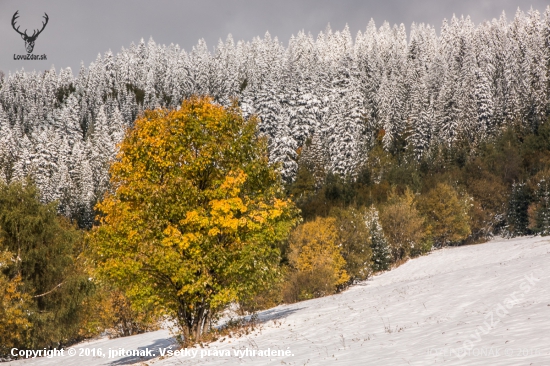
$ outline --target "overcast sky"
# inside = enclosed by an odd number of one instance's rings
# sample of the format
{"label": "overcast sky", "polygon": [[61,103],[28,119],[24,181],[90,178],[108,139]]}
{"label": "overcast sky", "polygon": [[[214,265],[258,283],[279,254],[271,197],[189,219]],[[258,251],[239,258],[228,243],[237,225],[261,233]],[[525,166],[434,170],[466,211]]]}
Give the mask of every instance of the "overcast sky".
{"label": "overcast sky", "polygon": [[[373,18],[379,27],[385,20],[393,24],[403,23],[409,29],[412,22],[436,25],[438,30],[444,17],[448,19],[454,15],[469,15],[476,24],[499,16],[504,10],[510,20],[519,7],[526,12],[531,8],[544,12],[549,0],[431,0],[427,1],[409,0],[247,0],[185,0],[179,1],[157,0],[50,0],[30,1],[0,0],[0,69],[6,74],[20,69],[41,71],[55,65],[56,69],[71,67],[76,74],[82,61],[87,65],[100,54],[110,49],[115,53],[143,38],[147,41],[151,36],[157,43],[166,44],[175,43],[189,51],[202,37],[211,48],[230,33],[235,40],[250,40],[255,36],[263,36],[267,30],[286,44],[291,35],[303,30],[316,35],[330,23],[333,30],[341,30],[347,22],[353,34],[365,29],[369,20]],[[26,54],[24,42],[11,26],[12,15],[18,10],[20,16],[17,22],[21,30],[28,29],[28,34],[42,25],[44,11],[49,15],[49,23],[37,40],[33,54],[47,54],[47,61],[14,61],[14,54]]]}

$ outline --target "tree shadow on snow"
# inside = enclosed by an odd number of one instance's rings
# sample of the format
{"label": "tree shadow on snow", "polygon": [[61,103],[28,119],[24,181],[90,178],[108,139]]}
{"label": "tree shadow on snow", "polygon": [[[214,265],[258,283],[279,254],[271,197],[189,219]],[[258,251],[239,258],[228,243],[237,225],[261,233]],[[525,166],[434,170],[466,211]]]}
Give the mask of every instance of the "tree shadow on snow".
{"label": "tree shadow on snow", "polygon": [[[176,340],[173,338],[169,338],[165,339],[157,339],[151,344],[139,347],[134,350],[146,352],[148,348],[153,356],[127,356],[113,361],[108,365],[127,365],[134,364],[138,362],[143,362],[160,356],[159,348],[167,348],[176,344]],[[132,351],[135,349],[124,349],[127,351]],[[113,349],[114,352],[116,349]]]}
{"label": "tree shadow on snow", "polygon": [[[128,356],[118,359],[112,361],[109,365],[115,366],[116,365],[130,365],[139,362],[144,362],[157,357],[160,356],[159,348],[166,348],[178,344],[174,338],[165,338],[163,339],[157,339],[151,344],[139,347],[134,350],[146,352],[148,348],[153,355],[147,356]],[[282,309],[272,309],[264,311],[258,314],[258,321],[263,323],[284,318],[306,307],[300,307],[302,308]],[[126,351],[131,351],[134,349],[127,348]],[[115,347],[113,351],[118,350]]]}
{"label": "tree shadow on snow", "polygon": [[282,309],[272,309],[265,311],[262,312],[258,314],[258,321],[262,323],[265,323],[269,321],[276,320],[287,317],[288,316],[300,310],[306,308],[304,307],[300,307],[302,308]]}

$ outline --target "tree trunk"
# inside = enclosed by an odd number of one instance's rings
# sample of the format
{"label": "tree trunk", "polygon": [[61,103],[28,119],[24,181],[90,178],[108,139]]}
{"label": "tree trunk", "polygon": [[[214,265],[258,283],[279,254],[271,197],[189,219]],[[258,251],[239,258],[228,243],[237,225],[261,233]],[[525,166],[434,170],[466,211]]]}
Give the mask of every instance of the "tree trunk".
{"label": "tree trunk", "polygon": [[205,308],[202,304],[195,304],[194,309],[198,309],[193,311],[192,311],[180,301],[180,308],[178,311],[178,326],[183,336],[183,345],[190,346],[200,341],[203,335],[207,330],[209,314],[209,309]]}

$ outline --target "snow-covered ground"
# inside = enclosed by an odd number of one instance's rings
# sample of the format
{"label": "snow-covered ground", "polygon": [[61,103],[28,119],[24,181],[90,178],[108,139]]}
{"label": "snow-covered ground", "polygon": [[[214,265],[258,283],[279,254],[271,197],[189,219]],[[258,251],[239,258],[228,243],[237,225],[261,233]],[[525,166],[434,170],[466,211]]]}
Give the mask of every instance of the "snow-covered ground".
{"label": "snow-covered ground", "polygon": [[[25,360],[8,363],[14,365],[127,365],[137,363],[159,366],[176,365],[227,365],[236,364],[259,365],[424,365],[432,364],[465,365],[550,365],[550,238],[533,237],[508,240],[497,239],[485,244],[443,249],[410,261],[396,269],[378,276],[337,295],[273,308],[260,314],[261,329],[247,336],[215,342],[207,348],[190,350],[179,356],[150,358],[128,357],[108,358],[71,356]],[[158,355],[158,348],[165,349],[172,342],[166,330],[136,336],[112,340],[105,339],[81,344],[74,348],[102,348],[103,353],[123,347],[127,350],[148,348]],[[275,350],[287,356],[264,355]]]}

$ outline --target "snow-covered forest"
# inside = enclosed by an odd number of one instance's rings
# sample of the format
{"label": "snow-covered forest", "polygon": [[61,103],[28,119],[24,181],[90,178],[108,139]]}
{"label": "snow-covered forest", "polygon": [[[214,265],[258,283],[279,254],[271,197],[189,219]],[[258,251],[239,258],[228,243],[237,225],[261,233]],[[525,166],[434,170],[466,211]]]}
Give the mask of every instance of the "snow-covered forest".
{"label": "snow-covered forest", "polygon": [[230,36],[211,50],[202,40],[191,50],[182,50],[176,45],[158,45],[152,40],[125,48],[115,55],[109,51],[88,66],[83,65],[76,76],[68,69],[9,74],[0,81],[0,179],[9,182],[32,175],[46,202],[58,200],[60,212],[89,226],[92,221],[92,207],[108,186],[108,162],[115,157],[115,147],[138,114],[145,109],[160,107],[177,108],[183,99],[195,94],[210,95],[220,104],[229,106],[236,97],[245,115],[257,114],[260,118],[260,131],[268,136],[271,161],[282,163],[283,177],[289,181],[295,177],[300,149],[309,138],[311,154],[316,153],[325,170],[344,176],[352,176],[369,157],[369,151],[380,136],[386,149],[405,142],[418,160],[429,153],[432,146],[465,141],[474,146],[513,123],[535,129],[550,113],[550,10],[549,6],[544,13],[518,11],[511,21],[504,16],[475,26],[469,18],[455,18],[443,22],[441,29],[426,24],[413,24],[408,32],[404,26],[375,25],[373,21],[353,38],[348,28],[336,32],[328,29],[317,36],[301,33],[288,40],[288,46],[267,34],[262,38],[236,42]]}

